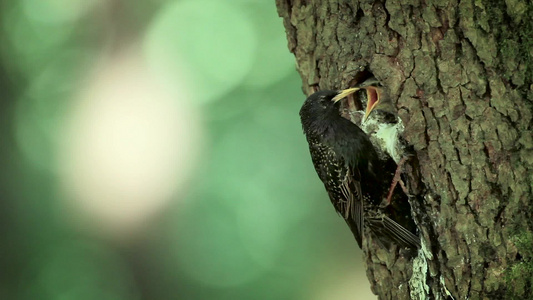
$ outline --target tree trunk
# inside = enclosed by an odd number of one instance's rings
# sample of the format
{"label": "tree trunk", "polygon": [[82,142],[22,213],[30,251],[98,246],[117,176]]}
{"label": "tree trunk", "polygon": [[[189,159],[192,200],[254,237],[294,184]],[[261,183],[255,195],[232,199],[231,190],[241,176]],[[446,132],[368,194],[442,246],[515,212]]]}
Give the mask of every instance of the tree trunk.
{"label": "tree trunk", "polygon": [[373,291],[381,299],[514,299],[533,299],[533,215],[532,211],[533,151],[532,118],[533,94],[533,3],[524,0],[408,1],[346,1],[276,0],[278,11],[284,22],[290,51],[294,53],[306,95],[318,89],[338,89],[353,86],[365,74],[373,74],[389,91],[405,125],[404,137],[414,149],[417,157],[404,170],[408,178],[413,216],[420,230],[423,246],[417,257],[411,258],[397,251],[387,252],[365,243],[364,250],[368,277]]}

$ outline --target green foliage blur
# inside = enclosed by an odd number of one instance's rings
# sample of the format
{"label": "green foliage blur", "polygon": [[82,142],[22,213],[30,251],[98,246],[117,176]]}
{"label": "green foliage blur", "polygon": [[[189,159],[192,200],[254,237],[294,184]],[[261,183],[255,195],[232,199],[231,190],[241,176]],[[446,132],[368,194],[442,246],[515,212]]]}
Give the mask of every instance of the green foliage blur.
{"label": "green foliage blur", "polygon": [[292,54],[287,50],[285,32],[273,1],[245,0],[154,0],[150,1],[100,0],[4,0],[0,2],[0,137],[0,299],[373,299],[364,272],[361,252],[341,218],[336,215],[312,166],[297,114],[304,98]]}

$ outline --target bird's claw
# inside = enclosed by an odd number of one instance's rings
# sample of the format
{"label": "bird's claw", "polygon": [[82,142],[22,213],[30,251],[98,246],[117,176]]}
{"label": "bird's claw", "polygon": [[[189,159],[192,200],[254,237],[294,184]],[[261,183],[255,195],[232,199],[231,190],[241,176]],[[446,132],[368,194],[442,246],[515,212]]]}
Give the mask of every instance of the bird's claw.
{"label": "bird's claw", "polygon": [[397,166],[391,185],[389,192],[387,196],[386,201],[387,205],[390,205],[392,198],[393,193],[396,186],[399,182],[402,189],[406,195],[409,195],[408,190],[404,183],[401,179],[402,167],[405,163],[411,156],[409,155],[404,155],[400,160],[397,165]]}

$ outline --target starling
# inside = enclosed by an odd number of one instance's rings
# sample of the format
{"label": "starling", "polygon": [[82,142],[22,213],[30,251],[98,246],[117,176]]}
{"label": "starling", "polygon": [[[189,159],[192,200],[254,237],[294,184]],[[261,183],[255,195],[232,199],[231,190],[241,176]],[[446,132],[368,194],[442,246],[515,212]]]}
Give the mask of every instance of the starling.
{"label": "starling", "polygon": [[[361,89],[357,87],[341,91],[324,90],[316,92],[307,98],[300,111],[301,122],[308,142],[311,156],[316,172],[323,183],[336,210],[345,220],[353,233],[360,247],[362,247],[363,232],[366,228],[381,242],[387,246],[393,243],[404,247],[415,248],[420,248],[420,239],[412,232],[414,224],[409,216],[395,217],[398,213],[381,205],[394,172],[395,164],[391,158],[386,162],[380,159],[374,146],[365,132],[355,124],[340,115],[340,99]],[[410,223],[411,230],[399,224],[397,220],[403,223]]]}

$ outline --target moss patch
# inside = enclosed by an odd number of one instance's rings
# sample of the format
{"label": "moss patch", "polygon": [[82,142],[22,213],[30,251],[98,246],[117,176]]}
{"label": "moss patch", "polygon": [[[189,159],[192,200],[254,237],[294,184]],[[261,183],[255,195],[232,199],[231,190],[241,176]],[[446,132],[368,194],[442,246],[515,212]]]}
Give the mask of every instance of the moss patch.
{"label": "moss patch", "polygon": [[516,262],[507,269],[505,277],[508,289],[507,290],[507,295],[508,299],[529,299],[533,291],[533,233],[529,231],[526,231],[514,236],[512,240],[518,251],[517,255],[519,258]]}
{"label": "moss patch", "polygon": [[533,34],[533,3],[520,0],[485,0],[482,6],[486,11],[486,16],[498,45],[501,62],[502,70],[505,77],[516,85],[529,85],[533,76]]}

